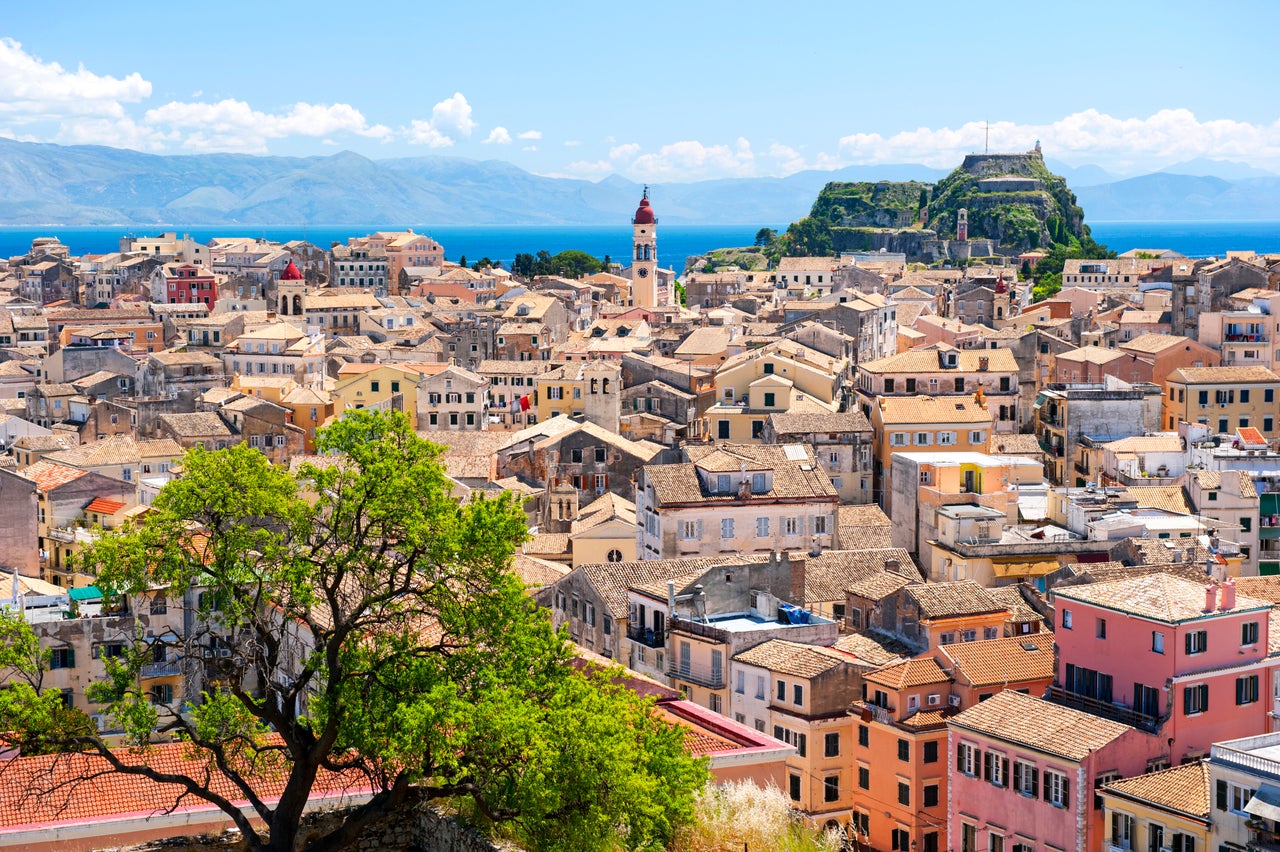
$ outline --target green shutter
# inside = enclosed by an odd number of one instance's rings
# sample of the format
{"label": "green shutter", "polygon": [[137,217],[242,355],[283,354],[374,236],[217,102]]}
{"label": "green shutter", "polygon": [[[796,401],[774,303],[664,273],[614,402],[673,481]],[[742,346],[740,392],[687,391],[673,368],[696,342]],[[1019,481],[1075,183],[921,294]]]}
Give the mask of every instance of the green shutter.
{"label": "green shutter", "polygon": [[1219,779],[1216,783],[1216,809],[1223,811],[1228,811],[1228,789],[1227,782]]}

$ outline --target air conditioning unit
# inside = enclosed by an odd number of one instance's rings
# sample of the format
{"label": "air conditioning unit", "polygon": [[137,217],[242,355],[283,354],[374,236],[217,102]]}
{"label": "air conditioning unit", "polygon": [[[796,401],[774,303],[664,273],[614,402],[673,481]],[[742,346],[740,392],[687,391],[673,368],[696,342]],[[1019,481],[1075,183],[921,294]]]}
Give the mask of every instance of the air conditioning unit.
{"label": "air conditioning unit", "polygon": [[952,694],[948,697],[948,701],[949,705],[955,707],[959,707],[961,703],[960,696]]}
{"label": "air conditioning unit", "polygon": [[941,703],[941,698],[940,694],[935,693],[933,694],[929,694],[927,698],[927,704],[930,706],[935,706]]}

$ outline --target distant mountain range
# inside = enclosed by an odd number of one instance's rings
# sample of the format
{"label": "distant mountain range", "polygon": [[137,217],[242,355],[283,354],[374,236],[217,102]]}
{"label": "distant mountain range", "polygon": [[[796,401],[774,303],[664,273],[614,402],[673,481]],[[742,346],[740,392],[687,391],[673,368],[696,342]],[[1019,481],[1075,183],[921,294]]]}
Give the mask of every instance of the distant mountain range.
{"label": "distant mountain range", "polygon": [[[372,160],[350,152],[307,158],[220,154],[164,156],[97,146],[69,147],[0,139],[0,224],[85,226],[354,225],[591,225],[625,216],[638,200],[642,186],[615,175],[598,181],[542,177],[501,161],[443,157]],[[1140,177],[1121,180],[1097,166],[1072,167],[1050,162],[1050,168],[1067,179],[1090,220],[1280,219],[1280,177],[1236,163],[1199,159]],[[654,203],[662,221],[671,224],[778,224],[804,217],[818,192],[830,181],[938,180],[948,172],[920,165],[901,164],[800,172],[784,178],[747,178],[653,185]]]}

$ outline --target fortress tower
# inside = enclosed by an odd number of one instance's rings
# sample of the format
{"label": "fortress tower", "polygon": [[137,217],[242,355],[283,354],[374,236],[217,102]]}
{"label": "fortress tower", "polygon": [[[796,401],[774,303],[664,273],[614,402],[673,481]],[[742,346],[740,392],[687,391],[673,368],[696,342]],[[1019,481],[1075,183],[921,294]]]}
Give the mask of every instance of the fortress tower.
{"label": "fortress tower", "polygon": [[658,307],[659,287],[657,277],[656,236],[657,220],[651,207],[646,186],[642,198],[632,220],[633,228],[632,289],[633,302],[636,306]]}

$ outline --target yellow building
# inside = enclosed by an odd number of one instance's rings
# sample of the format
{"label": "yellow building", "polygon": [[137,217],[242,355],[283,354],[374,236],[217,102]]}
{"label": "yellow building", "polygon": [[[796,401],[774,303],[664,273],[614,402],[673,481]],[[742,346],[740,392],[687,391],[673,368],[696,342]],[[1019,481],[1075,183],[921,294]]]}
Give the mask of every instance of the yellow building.
{"label": "yellow building", "polygon": [[1210,779],[1207,765],[1203,760],[1104,784],[1099,791],[1104,811],[1105,848],[1132,850],[1158,850],[1167,849],[1191,852],[1210,849],[1211,822]]}
{"label": "yellow building", "polygon": [[898,452],[966,452],[985,453],[993,424],[992,415],[980,390],[973,396],[931,397],[927,396],[895,397],[881,396],[868,403],[867,415],[873,427],[874,452],[873,489],[885,511],[891,514],[891,488],[893,455]]}
{"label": "yellow building", "polygon": [[[334,413],[339,414],[347,408],[361,409],[366,408],[386,409],[397,408],[406,412],[412,417],[417,410],[417,384],[428,375],[433,375],[445,369],[448,364],[398,363],[394,364],[347,364],[340,368],[332,393]],[[396,397],[400,398],[398,402],[392,401]]]}
{"label": "yellow building", "polygon": [[545,421],[560,415],[579,416],[615,433],[619,432],[621,415],[622,373],[620,365],[602,361],[570,363],[536,376],[536,408],[538,421]]}
{"label": "yellow building", "polygon": [[1165,381],[1163,408],[1163,422],[1170,431],[1176,430],[1178,421],[1206,424],[1218,434],[1230,434],[1241,428],[1257,428],[1269,441],[1280,436],[1277,426],[1277,390],[1280,386],[1280,376],[1263,366],[1227,366],[1223,367],[1184,367],[1174,370]]}
{"label": "yellow building", "polygon": [[335,408],[333,397],[328,391],[298,385],[292,378],[281,376],[237,376],[233,377],[230,389],[248,395],[264,399],[288,409],[292,412],[291,422],[305,431],[305,448],[308,453],[315,451],[315,431],[333,416]]}
{"label": "yellow building", "polygon": [[781,340],[728,358],[715,375],[716,403],[705,413],[712,437],[737,443],[760,442],[770,415],[787,411],[838,412],[841,400],[841,387],[849,369],[849,361],[843,358],[834,358],[789,340]]}

